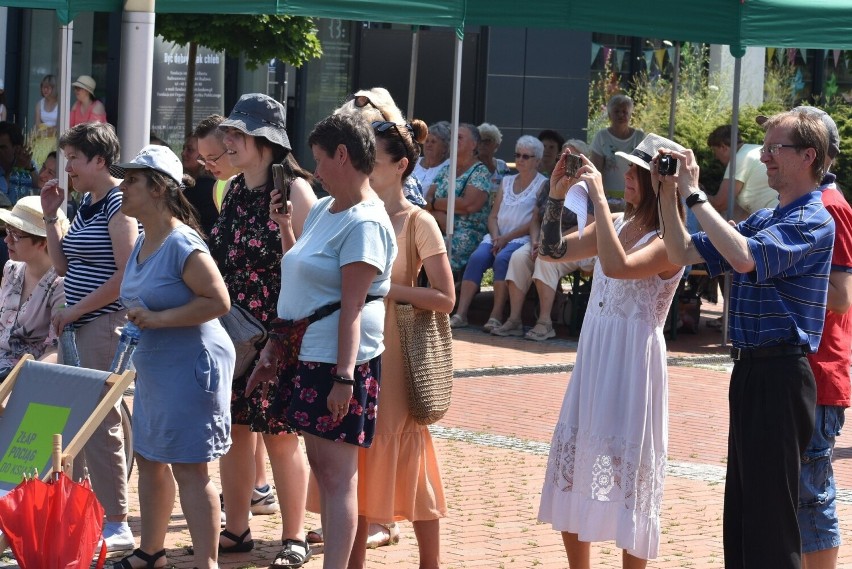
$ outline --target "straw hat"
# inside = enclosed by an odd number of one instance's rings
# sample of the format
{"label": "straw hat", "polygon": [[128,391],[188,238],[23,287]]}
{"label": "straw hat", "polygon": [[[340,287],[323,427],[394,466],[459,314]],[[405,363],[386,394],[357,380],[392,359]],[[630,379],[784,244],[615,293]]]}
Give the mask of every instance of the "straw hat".
{"label": "straw hat", "polygon": [[657,156],[659,148],[664,148],[681,152],[686,148],[666,138],[650,132],[634,149],[630,154],[619,151],[615,152],[615,155],[650,171],[650,162]]}
{"label": "straw hat", "polygon": [[[40,196],[26,196],[19,199],[11,211],[0,208],[0,221],[2,221],[7,225],[29,234],[41,237],[46,237],[46,229]],[[56,215],[60,218],[57,222],[64,236],[69,224],[67,218],[62,210],[58,210]]]}
{"label": "straw hat", "polygon": [[142,149],[132,161],[113,165],[110,171],[117,177],[125,178],[125,170],[138,169],[152,169],[170,177],[179,184],[182,182],[183,174],[183,167],[181,161],[169,147],[160,145],[147,145]]}
{"label": "straw hat", "polygon": [[286,110],[280,102],[264,94],[253,93],[243,95],[236,104],[227,119],[220,124],[219,128],[234,128],[250,136],[265,138],[271,142],[291,151],[291,146],[285,129],[286,119]]}
{"label": "straw hat", "polygon": [[82,89],[90,93],[94,97],[96,85],[96,81],[90,76],[86,75],[81,75],[72,83],[72,87],[77,87]]}

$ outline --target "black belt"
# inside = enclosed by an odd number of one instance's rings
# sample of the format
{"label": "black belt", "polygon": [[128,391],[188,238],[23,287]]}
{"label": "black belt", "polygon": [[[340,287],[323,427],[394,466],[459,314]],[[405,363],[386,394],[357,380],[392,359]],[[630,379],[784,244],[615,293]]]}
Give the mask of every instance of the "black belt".
{"label": "black belt", "polygon": [[731,348],[730,353],[731,358],[735,361],[754,359],[760,359],[785,356],[801,356],[806,353],[804,345],[781,344],[772,346],[759,348]]}

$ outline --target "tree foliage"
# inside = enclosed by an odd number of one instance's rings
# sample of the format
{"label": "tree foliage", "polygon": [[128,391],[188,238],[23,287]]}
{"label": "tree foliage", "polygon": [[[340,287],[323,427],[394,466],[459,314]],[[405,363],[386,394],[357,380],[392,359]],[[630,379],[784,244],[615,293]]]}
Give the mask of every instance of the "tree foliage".
{"label": "tree foliage", "polygon": [[314,20],[304,17],[276,15],[221,15],[199,14],[156,14],[156,33],[163,36],[166,40],[182,45],[193,43],[217,51],[224,51],[233,56],[244,54],[247,68],[254,69],[274,58],[296,67],[300,66],[310,59],[321,56],[322,51]]}

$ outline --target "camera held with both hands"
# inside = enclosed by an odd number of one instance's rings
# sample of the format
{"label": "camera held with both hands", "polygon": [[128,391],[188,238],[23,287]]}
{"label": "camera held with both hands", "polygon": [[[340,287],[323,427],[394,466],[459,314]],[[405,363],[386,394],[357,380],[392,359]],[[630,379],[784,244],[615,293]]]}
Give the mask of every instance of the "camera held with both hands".
{"label": "camera held with both hands", "polygon": [[663,154],[658,159],[658,174],[661,176],[672,176],[676,174],[677,168],[677,159],[668,154]]}

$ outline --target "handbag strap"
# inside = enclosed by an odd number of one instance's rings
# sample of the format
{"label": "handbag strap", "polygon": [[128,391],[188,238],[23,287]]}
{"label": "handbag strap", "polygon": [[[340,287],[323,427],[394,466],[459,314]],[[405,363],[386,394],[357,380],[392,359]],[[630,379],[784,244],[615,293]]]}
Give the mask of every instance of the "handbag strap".
{"label": "handbag strap", "polygon": [[463,195],[464,190],[470,179],[476,171],[480,166],[485,166],[483,162],[478,162],[470,171],[468,175],[463,182],[461,186],[457,191],[457,193],[459,196]]}
{"label": "handbag strap", "polygon": [[[328,316],[341,309],[342,305],[339,301],[322,306],[318,309],[306,317],[298,320],[288,320],[277,318],[269,322],[273,332],[276,327],[291,326],[297,322],[306,320],[309,325]],[[383,300],[384,296],[367,295],[365,301],[370,302],[378,300]]]}
{"label": "handbag strap", "polygon": [[407,235],[407,269],[410,276],[411,286],[417,287],[417,279],[419,271],[416,271],[418,256],[416,245],[416,222],[422,211],[417,207],[409,216],[408,220]]}

